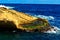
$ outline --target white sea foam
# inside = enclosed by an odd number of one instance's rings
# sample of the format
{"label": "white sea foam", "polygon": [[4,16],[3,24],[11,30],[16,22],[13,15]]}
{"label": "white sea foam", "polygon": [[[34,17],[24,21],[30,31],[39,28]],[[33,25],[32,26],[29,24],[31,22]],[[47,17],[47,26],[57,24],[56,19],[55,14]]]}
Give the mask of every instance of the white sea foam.
{"label": "white sea foam", "polygon": [[33,16],[37,17],[49,20],[54,20],[54,17],[53,16],[49,16],[41,15],[35,15]]}
{"label": "white sea foam", "polygon": [[57,26],[53,26],[54,28],[43,33],[51,33],[60,34],[60,28],[56,27]]}
{"label": "white sea foam", "polygon": [[2,5],[0,5],[0,7],[3,7],[9,9],[15,8],[13,7]]}
{"label": "white sea foam", "polygon": [[[59,28],[55,26],[52,27],[54,28],[50,28],[52,29],[44,32],[45,33],[51,33],[60,34],[60,28]],[[37,17],[49,20],[54,20],[55,18],[53,16],[49,16],[41,15],[35,15],[33,16]]]}

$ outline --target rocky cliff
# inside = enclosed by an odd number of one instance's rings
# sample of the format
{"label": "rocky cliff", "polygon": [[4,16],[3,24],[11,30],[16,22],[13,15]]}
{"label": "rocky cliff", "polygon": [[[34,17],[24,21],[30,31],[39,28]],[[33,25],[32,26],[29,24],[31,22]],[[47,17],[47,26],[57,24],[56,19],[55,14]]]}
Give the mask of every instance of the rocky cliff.
{"label": "rocky cliff", "polygon": [[[48,21],[44,19],[41,19],[41,18],[37,18],[21,12],[18,12],[19,11],[13,10],[13,9],[7,9],[3,7],[0,7],[0,25],[4,25],[5,24],[6,27],[6,23],[8,25],[8,24],[12,24],[12,25],[14,24],[16,27],[17,29],[24,30],[28,32],[30,32],[30,31],[45,31],[48,30],[50,25],[49,24]],[[10,21],[11,23],[9,23]],[[5,28],[4,26],[3,28]],[[12,24],[12,23],[14,23]],[[9,27],[9,26],[8,27]]]}

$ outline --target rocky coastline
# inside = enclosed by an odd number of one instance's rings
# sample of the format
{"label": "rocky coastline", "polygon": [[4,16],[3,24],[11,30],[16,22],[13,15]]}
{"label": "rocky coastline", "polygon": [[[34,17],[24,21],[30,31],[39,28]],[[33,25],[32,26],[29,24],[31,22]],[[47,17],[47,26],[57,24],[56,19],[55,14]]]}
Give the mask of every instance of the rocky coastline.
{"label": "rocky coastline", "polygon": [[16,11],[16,10],[11,9],[7,9],[3,7],[0,7],[0,31],[5,30],[6,32],[6,30],[15,32],[17,30],[29,32],[44,32],[51,29],[51,27],[48,21],[45,19],[34,17],[24,13]]}

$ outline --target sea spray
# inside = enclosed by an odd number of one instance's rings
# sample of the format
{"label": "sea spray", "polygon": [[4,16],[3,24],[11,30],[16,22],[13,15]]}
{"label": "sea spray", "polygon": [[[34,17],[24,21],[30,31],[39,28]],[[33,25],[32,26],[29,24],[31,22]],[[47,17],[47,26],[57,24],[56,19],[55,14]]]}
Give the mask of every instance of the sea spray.
{"label": "sea spray", "polygon": [[43,19],[52,20],[56,19],[52,16],[48,16],[42,15],[33,15],[36,17],[42,18]]}
{"label": "sea spray", "polygon": [[3,7],[9,9],[15,8],[14,7],[2,5],[0,5],[0,7]]}
{"label": "sea spray", "polygon": [[44,32],[45,33],[51,33],[52,35],[52,33],[56,34],[60,34],[60,28],[59,28],[55,26],[52,27],[54,28],[50,28],[52,29]]}

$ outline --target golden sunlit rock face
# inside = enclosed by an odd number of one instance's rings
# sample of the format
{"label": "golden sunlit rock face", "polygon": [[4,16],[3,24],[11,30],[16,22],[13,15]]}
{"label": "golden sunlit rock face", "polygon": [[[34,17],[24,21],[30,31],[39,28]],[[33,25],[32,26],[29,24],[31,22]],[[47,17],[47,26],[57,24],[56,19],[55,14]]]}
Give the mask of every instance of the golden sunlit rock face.
{"label": "golden sunlit rock face", "polygon": [[[35,29],[41,31],[43,30],[44,31],[45,29],[46,31],[49,26],[50,26],[47,20],[39,18],[34,17],[24,13],[16,11],[17,10],[7,9],[3,7],[0,7],[0,21],[5,21],[3,22],[8,23],[8,21],[13,22],[16,26],[17,29],[25,30],[26,31],[35,31]],[[8,25],[8,27],[9,27],[9,26]]]}

